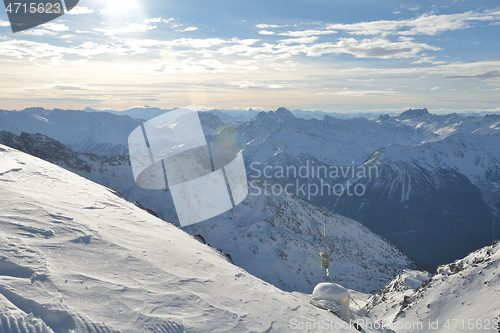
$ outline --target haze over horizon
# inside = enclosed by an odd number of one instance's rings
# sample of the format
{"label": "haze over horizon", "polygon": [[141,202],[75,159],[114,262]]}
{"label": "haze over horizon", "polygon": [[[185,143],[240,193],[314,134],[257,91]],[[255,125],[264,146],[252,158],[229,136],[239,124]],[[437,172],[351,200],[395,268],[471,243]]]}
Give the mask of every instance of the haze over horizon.
{"label": "haze over horizon", "polygon": [[0,11],[0,68],[3,78],[0,83],[0,109],[21,109],[38,106],[46,108],[79,109],[85,108],[122,110],[145,104],[162,108],[171,108],[194,104],[207,108],[236,109],[275,109],[282,107],[347,113],[378,111],[401,112],[409,108],[427,108],[434,113],[447,112],[500,111],[500,65],[498,36],[500,28],[500,7],[491,1],[447,0],[437,5],[430,1],[405,3],[389,0],[376,3],[362,0],[329,2],[325,0],[236,3],[228,1],[209,3],[203,1],[173,2],[127,0],[119,1],[82,0],[77,7],[62,17],[33,29],[13,34],[5,11]]}

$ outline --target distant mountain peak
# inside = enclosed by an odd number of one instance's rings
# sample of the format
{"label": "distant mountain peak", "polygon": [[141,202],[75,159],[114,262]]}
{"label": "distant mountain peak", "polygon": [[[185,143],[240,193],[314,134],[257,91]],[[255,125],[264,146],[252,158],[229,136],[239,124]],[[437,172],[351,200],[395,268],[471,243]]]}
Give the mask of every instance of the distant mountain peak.
{"label": "distant mountain peak", "polygon": [[22,112],[31,113],[39,113],[44,111],[46,110],[42,107],[33,107],[29,108],[25,108]]}
{"label": "distant mountain peak", "polygon": [[286,109],[288,108],[281,107],[276,110],[276,114],[280,115],[284,115],[294,117],[290,110]]}
{"label": "distant mountain peak", "polygon": [[385,121],[391,119],[390,115],[388,114],[381,114],[378,119],[380,121]]}
{"label": "distant mountain peak", "polygon": [[421,117],[428,115],[430,115],[430,114],[426,108],[422,108],[424,109],[410,109],[402,113],[398,118],[401,119],[405,119]]}
{"label": "distant mountain peak", "polygon": [[82,110],[85,112],[98,112],[99,110],[91,108],[92,107],[86,107],[86,108]]}

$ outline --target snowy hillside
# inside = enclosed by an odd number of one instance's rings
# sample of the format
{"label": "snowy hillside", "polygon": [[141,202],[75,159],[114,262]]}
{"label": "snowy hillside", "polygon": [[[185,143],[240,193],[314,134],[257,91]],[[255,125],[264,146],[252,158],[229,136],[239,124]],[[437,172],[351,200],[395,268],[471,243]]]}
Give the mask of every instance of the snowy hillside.
{"label": "snowy hillside", "polygon": [[7,333],[30,332],[101,332],[275,332],[289,332],[290,321],[313,322],[325,320],[339,322],[338,317],[314,307],[254,277],[240,268],[229,263],[224,256],[210,247],[202,244],[174,226],[158,219],[120,198],[112,191],[46,162],[4,146],[0,146],[0,284],[0,330]]}
{"label": "snowy hillside", "polygon": [[250,195],[239,206],[228,212],[199,224],[188,226],[185,230],[191,234],[202,234],[208,243],[229,253],[236,264],[264,280],[289,291],[309,292],[318,283],[322,281],[324,271],[320,267],[320,259],[318,252],[323,251],[324,242],[323,235],[324,221],[327,220],[328,247],[331,257],[329,281],[339,283],[349,288],[365,292],[372,292],[377,290],[393,277],[403,270],[414,266],[411,260],[398,249],[354,220],[334,214],[327,210],[313,205],[297,197],[265,195],[255,196]]}
{"label": "snowy hillside", "polygon": [[494,242],[494,244],[478,250],[451,264],[440,266],[436,274],[429,277],[422,272],[408,271],[403,273],[377,294],[372,297],[365,309],[369,314],[370,320],[386,322],[389,327],[403,327],[397,333],[410,332],[499,332],[498,322],[500,321],[500,242]]}
{"label": "snowy hillside", "polygon": [[[201,234],[209,244],[231,255],[234,262],[252,274],[283,289],[293,291],[310,292],[323,276],[323,272],[320,267],[318,252],[323,244],[321,237],[325,218],[328,223],[329,242],[328,247],[333,252],[330,273],[330,279],[351,288],[367,292],[378,290],[405,268],[413,267],[413,262],[408,257],[382,238],[374,234],[357,222],[339,215],[334,214],[323,208],[315,206],[299,198],[286,196],[266,196],[264,191],[259,195],[249,195],[245,201],[231,211],[185,229],[192,235]],[[151,191],[139,188],[135,184],[127,158],[97,156],[76,153],[56,141],[41,135],[23,134],[19,137],[10,133],[0,132],[0,142],[39,157],[63,167],[91,180],[119,191],[126,200],[139,203],[152,210],[165,220],[176,223],[177,218],[170,193],[162,190]]]}

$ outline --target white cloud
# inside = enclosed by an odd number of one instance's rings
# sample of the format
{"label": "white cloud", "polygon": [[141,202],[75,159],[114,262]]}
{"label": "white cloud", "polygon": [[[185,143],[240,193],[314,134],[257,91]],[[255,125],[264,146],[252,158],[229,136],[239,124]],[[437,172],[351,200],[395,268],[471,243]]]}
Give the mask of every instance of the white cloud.
{"label": "white cloud", "polygon": [[84,58],[99,55],[121,55],[133,53],[133,50],[123,45],[107,44],[99,44],[92,42],[88,42],[75,46],[68,47],[56,46],[45,43],[40,43],[31,41],[19,40],[8,40],[6,41],[0,42],[0,55],[20,59],[27,58],[31,60],[38,59],[62,59],[64,55],[78,56]]}
{"label": "white cloud", "polygon": [[413,67],[383,68],[354,67],[343,71],[351,76],[360,74],[366,76],[380,77],[381,76],[399,76],[418,75],[439,77],[447,79],[472,78],[486,78],[492,76],[487,73],[492,73],[496,71],[500,72],[500,60],[487,60],[489,61],[471,62],[466,63],[460,62],[449,63],[435,66],[421,67]]}
{"label": "white cloud", "polygon": [[34,29],[25,30],[20,34],[36,36],[55,35],[59,32],[69,31],[68,30],[70,29],[66,25],[57,23],[47,23],[42,25],[41,24],[40,28]]}
{"label": "white cloud", "polygon": [[312,36],[310,37],[292,38],[280,40],[278,41],[279,43],[290,44],[308,44],[313,43],[319,39],[320,38],[316,36]]}
{"label": "white cloud", "polygon": [[332,29],[343,30],[351,34],[359,35],[435,35],[442,32],[468,28],[472,26],[474,22],[491,21],[500,19],[500,11],[485,11],[481,13],[469,11],[464,13],[444,15],[436,15],[424,14],[414,19],[400,20],[385,20],[347,24],[331,24],[326,29]]}
{"label": "white cloud", "polygon": [[174,18],[171,18],[167,19],[160,17],[156,17],[158,18],[154,18],[146,19],[142,22],[145,23],[168,23],[174,20]]}
{"label": "white cloud", "polygon": [[55,23],[47,23],[40,26],[43,27],[45,29],[57,32],[68,31],[69,29],[69,27],[63,24]]}
{"label": "white cloud", "polygon": [[286,87],[287,86],[286,84],[278,83],[261,82],[249,81],[237,81],[233,82],[230,82],[227,84],[238,87],[240,89],[256,88],[269,89],[282,89]]}
{"label": "white cloud", "polygon": [[275,25],[263,24],[259,24],[254,27],[261,29],[277,28],[281,27],[279,25]]}
{"label": "white cloud", "polygon": [[10,25],[10,23],[6,21],[0,20],[0,27],[9,27]]}
{"label": "white cloud", "polygon": [[22,32],[22,34],[36,36],[53,35],[57,34],[53,31],[52,31],[44,29],[29,29],[31,30],[26,30]]}
{"label": "white cloud", "polygon": [[[358,40],[354,38],[340,38],[337,43],[315,43],[319,37],[314,36],[310,37],[294,38],[289,39],[279,40],[278,44],[266,43],[253,45],[258,41],[251,40],[252,44],[246,44],[242,43],[224,46],[216,50],[215,52],[224,56],[235,55],[261,60],[281,58],[287,58],[291,56],[304,55],[315,57],[331,54],[350,54],[358,58],[396,59],[417,57],[420,52],[426,50],[439,50],[439,48],[423,43],[418,43],[407,37],[403,37],[395,42],[380,37]],[[232,44],[236,41],[231,40]]]}
{"label": "white cloud", "polygon": [[227,43],[228,42],[224,40],[219,38],[196,39],[191,39],[183,38],[181,39],[177,39],[171,42],[171,46],[181,46],[194,48],[199,49],[203,49]]}
{"label": "white cloud", "polygon": [[334,44],[329,43],[315,44],[308,48],[306,52],[307,56],[320,56],[325,54],[340,53],[344,53],[353,55],[358,58],[370,58],[389,59],[408,58],[415,57],[421,50],[438,50],[440,49],[423,43],[418,43],[407,40],[396,42],[392,42],[384,38],[364,39],[360,41],[353,38],[341,38],[338,43]]}
{"label": "white cloud", "polygon": [[81,6],[77,6],[68,12],[68,14],[73,15],[80,15],[94,13],[95,11],[86,7]]}
{"label": "white cloud", "polygon": [[305,30],[301,31],[288,31],[280,34],[280,35],[294,37],[304,37],[321,35],[336,34],[337,32],[333,30]]}
{"label": "white cloud", "polygon": [[275,35],[275,32],[267,30],[262,30],[258,32],[260,33],[258,34],[265,35]]}
{"label": "white cloud", "polygon": [[438,61],[434,60],[435,58],[436,57],[423,56],[419,59],[411,63],[414,64],[421,64],[428,63],[436,65],[443,64],[447,63],[444,61]]}
{"label": "white cloud", "polygon": [[350,54],[358,58],[396,59],[417,57],[420,52],[426,50],[431,50],[436,51],[441,49],[424,43],[415,42],[412,38],[402,37],[397,41],[391,41],[385,38],[378,37],[370,39],[340,38],[337,43],[315,43],[320,38],[316,36],[295,38],[279,40],[277,44],[267,43],[255,44],[260,40],[252,40],[248,43],[239,42],[235,45],[236,39],[230,41],[233,45],[224,46],[216,50],[215,52],[224,56],[235,55],[261,60],[280,58],[287,58],[291,56],[304,55],[315,57],[331,54]]}
{"label": "white cloud", "polygon": [[246,39],[232,38],[231,41],[232,42],[244,45],[253,45],[259,42],[261,40],[259,39]]}
{"label": "white cloud", "polygon": [[391,90],[356,90],[344,89],[344,90],[336,92],[326,93],[317,93],[316,95],[330,95],[349,96],[391,96],[396,95],[399,93]]}
{"label": "white cloud", "polygon": [[442,88],[439,86],[437,86],[430,89],[432,91],[440,90]]}
{"label": "white cloud", "polygon": [[[185,38],[179,38],[181,39],[171,40],[139,39],[127,39],[123,41],[125,47],[136,54],[142,53],[146,53],[152,49],[157,48],[167,48],[172,50],[173,54],[182,54],[188,52],[192,54],[201,52],[206,53],[208,57],[212,51],[210,49],[213,47],[228,43],[228,41],[218,38],[197,39]],[[189,51],[180,51],[176,52],[171,48],[178,47],[187,48]]]}
{"label": "white cloud", "polygon": [[135,23],[131,23],[131,24],[118,28],[97,28],[93,30],[104,33],[105,35],[112,36],[119,34],[129,33],[142,32],[148,31],[156,28],[156,25],[146,24]]}
{"label": "white cloud", "polygon": [[187,59],[186,60],[179,61],[174,64],[170,63],[162,63],[156,64],[144,74],[154,74],[152,75],[181,73],[186,74],[203,74],[226,73],[231,74],[253,72],[259,69],[257,66],[247,65],[240,65],[225,61],[221,61],[214,59],[204,59],[196,61],[196,60]]}
{"label": "white cloud", "polygon": [[188,27],[182,30],[176,30],[179,32],[185,32],[194,31],[198,30],[198,28],[193,26],[192,27]]}

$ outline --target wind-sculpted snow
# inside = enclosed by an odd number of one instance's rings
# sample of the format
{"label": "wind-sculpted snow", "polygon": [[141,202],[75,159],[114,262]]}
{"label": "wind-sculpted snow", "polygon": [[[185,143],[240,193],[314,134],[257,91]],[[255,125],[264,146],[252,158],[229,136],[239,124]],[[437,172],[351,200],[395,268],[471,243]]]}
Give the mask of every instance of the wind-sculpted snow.
{"label": "wind-sculpted snow", "polygon": [[[42,160],[0,145],[0,275],[0,332],[100,333],[159,332],[171,333],[186,332],[289,332],[289,324],[292,319],[302,322],[341,321],[338,317],[318,309],[256,278],[237,266],[230,264],[220,253],[196,240],[173,225],[165,222],[117,196],[110,190]],[[339,329],[332,332],[348,332]]]}
{"label": "wind-sculpted snow", "polygon": [[32,315],[27,315],[23,312],[19,310],[13,309],[9,309],[9,305],[4,303],[0,298],[0,332],[5,333],[55,333],[40,319],[36,318]]}

